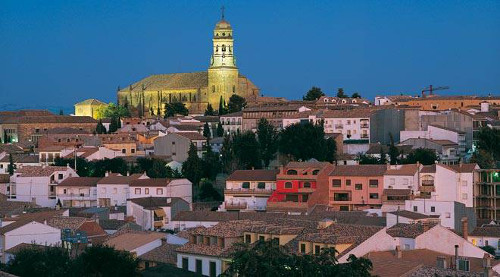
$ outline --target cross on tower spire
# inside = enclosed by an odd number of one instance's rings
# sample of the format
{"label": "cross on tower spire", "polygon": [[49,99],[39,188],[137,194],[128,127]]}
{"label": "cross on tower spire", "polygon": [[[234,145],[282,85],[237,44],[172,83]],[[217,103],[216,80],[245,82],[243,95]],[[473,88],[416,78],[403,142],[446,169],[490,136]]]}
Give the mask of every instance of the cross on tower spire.
{"label": "cross on tower spire", "polygon": [[225,16],[224,14],[225,8],[223,5],[221,8],[221,19],[224,20]]}

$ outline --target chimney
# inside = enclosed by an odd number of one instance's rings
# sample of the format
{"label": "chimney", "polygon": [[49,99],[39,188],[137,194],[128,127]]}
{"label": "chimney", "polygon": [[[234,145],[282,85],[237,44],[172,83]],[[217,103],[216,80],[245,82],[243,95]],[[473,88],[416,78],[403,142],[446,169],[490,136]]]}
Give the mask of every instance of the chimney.
{"label": "chimney", "polygon": [[462,227],[463,238],[466,240],[468,239],[468,218],[466,217],[464,217],[461,219]]}
{"label": "chimney", "polygon": [[492,268],[491,263],[491,255],[485,253],[483,257],[483,265],[484,275],[482,275],[486,277],[493,276]]}
{"label": "chimney", "polygon": [[109,176],[109,172],[107,170],[105,173],[105,177],[108,177]]}
{"label": "chimney", "polygon": [[399,259],[403,258],[402,257],[402,253],[401,249],[399,245],[397,245],[395,249],[395,256]]}

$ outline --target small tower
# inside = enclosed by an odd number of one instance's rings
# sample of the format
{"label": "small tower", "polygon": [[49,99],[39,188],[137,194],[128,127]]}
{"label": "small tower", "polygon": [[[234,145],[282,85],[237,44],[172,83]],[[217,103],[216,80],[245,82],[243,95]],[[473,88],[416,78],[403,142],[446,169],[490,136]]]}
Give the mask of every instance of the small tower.
{"label": "small tower", "polygon": [[213,47],[210,65],[208,72],[208,102],[214,107],[218,107],[221,96],[227,102],[232,94],[238,94],[238,69],[236,66],[236,60],[234,54],[234,46],[233,31],[229,22],[224,19],[224,6],[222,10],[221,20],[216,24],[213,35]]}

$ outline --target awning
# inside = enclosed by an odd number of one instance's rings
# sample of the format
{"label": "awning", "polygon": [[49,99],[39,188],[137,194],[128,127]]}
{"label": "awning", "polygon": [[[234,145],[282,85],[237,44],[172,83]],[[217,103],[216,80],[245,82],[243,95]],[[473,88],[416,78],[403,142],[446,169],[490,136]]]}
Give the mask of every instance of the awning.
{"label": "awning", "polygon": [[158,209],[154,210],[155,215],[158,217],[166,217],[166,214],[164,210],[162,209]]}

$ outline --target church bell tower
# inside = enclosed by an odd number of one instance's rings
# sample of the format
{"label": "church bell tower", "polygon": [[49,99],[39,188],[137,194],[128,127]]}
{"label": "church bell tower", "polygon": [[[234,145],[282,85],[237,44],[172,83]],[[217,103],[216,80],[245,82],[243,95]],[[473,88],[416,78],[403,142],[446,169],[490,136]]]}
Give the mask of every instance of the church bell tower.
{"label": "church bell tower", "polygon": [[232,94],[238,94],[238,69],[236,66],[236,59],[234,55],[234,46],[233,31],[229,22],[224,19],[224,8],[222,8],[222,13],[221,20],[216,25],[213,34],[213,47],[210,65],[208,71],[208,101],[214,109],[218,109],[221,96],[227,103]]}

